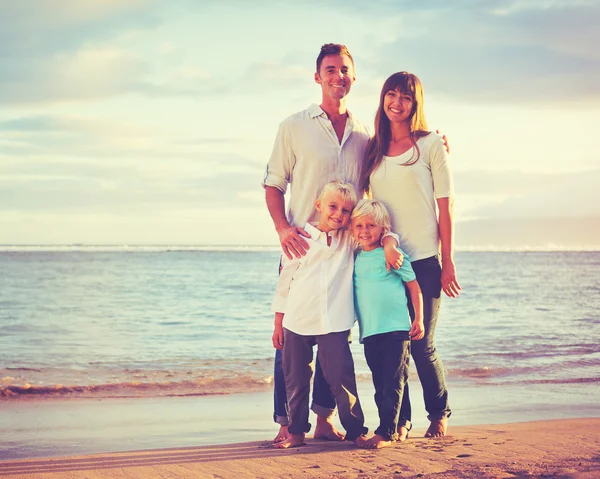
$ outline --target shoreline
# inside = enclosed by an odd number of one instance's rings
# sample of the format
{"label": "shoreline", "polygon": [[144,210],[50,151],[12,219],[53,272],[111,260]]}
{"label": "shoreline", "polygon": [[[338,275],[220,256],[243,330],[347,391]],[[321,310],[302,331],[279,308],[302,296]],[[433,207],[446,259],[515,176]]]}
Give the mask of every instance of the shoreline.
{"label": "shoreline", "polygon": [[236,477],[258,478],[271,477],[340,478],[398,478],[434,477],[439,479],[496,478],[521,478],[554,477],[580,479],[591,479],[600,476],[600,417],[504,424],[452,427],[450,436],[437,439],[423,439],[424,429],[415,430],[415,435],[405,442],[379,451],[361,450],[350,444],[308,440],[306,446],[281,451],[270,448],[268,441],[256,441],[214,446],[167,448],[64,457],[51,459],[35,459],[0,461],[0,477],[41,479],[86,478],[92,479],[105,477],[137,479],[159,477],[213,478]]}
{"label": "shoreline", "polygon": [[[126,451],[223,445],[251,441],[268,441],[274,437],[278,428],[272,421],[272,389],[263,391],[240,394],[209,396],[159,397],[93,399],[63,398],[29,399],[23,401],[5,400],[0,402],[0,460],[47,458],[102,453],[117,453]],[[551,419],[575,419],[585,417],[600,417],[600,410],[597,405],[598,383],[517,385],[452,382],[449,386],[453,413],[449,423],[450,435],[456,427],[490,424],[520,423]],[[372,433],[377,424],[377,412],[373,399],[372,384],[359,381],[358,386],[367,426]],[[411,396],[413,400],[413,422],[415,429],[425,429],[428,425],[419,382],[414,380]],[[341,429],[338,418],[334,416],[334,424]],[[314,425],[314,416],[311,412],[311,421]]]}

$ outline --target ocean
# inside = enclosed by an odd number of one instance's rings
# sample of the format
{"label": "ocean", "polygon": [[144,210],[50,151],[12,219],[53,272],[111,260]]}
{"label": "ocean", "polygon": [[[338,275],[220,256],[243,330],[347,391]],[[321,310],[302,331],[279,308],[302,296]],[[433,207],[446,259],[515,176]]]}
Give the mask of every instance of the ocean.
{"label": "ocean", "polygon": [[[269,307],[277,277],[279,251],[275,248],[84,247],[34,248],[3,248],[0,259],[0,401],[19,401],[34,398],[123,398],[238,394],[272,388],[272,314]],[[456,254],[457,273],[464,292],[456,299],[444,298],[436,338],[449,381],[473,385],[534,384],[600,384],[600,252],[460,252]],[[370,381],[356,329],[352,346],[359,381]]]}
{"label": "ocean", "polygon": [[[273,439],[277,429],[272,420],[273,355],[271,302],[279,261],[278,248],[124,247],[76,247],[0,247],[0,460],[214,444]],[[600,416],[600,252],[512,252],[457,252],[456,259],[459,280],[464,290],[458,299],[444,298],[437,331],[437,346],[446,368],[452,411],[451,426]],[[377,418],[369,372],[355,331],[352,346],[361,400],[369,429],[375,429]],[[410,372],[413,419],[417,432],[428,425],[415,369]]]}

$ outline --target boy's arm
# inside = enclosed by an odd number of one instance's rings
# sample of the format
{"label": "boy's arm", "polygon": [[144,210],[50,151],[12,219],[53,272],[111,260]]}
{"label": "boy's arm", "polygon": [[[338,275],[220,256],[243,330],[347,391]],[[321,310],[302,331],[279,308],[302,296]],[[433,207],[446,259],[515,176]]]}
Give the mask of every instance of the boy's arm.
{"label": "boy's arm", "polygon": [[397,248],[399,244],[399,237],[395,234],[390,232],[383,236],[381,241],[384,251],[386,262],[386,268],[389,272],[391,268],[397,269],[400,268],[403,262],[404,257],[401,251]]}
{"label": "boy's arm", "polygon": [[283,347],[283,329],[282,324],[284,313],[277,312],[276,314],[275,312],[274,331],[272,337],[272,341],[274,348],[281,350]]}
{"label": "boy's arm", "polygon": [[421,290],[417,280],[409,281],[405,283],[409,292],[415,315],[409,334],[412,340],[419,340],[423,338],[425,332],[423,318],[423,302]]}
{"label": "boy's arm", "polygon": [[274,330],[272,337],[273,346],[277,349],[282,349],[283,345],[283,328],[282,324],[291,283],[295,272],[298,268],[300,264],[299,259],[295,258],[290,260],[282,256],[281,261],[282,262],[278,281],[275,290],[275,294],[271,308],[275,313]]}
{"label": "boy's arm", "polygon": [[281,267],[279,277],[276,285],[274,298],[271,307],[271,311],[278,313],[285,313],[287,300],[293,277],[300,264],[300,260],[297,258],[289,259],[283,255],[281,258]]}

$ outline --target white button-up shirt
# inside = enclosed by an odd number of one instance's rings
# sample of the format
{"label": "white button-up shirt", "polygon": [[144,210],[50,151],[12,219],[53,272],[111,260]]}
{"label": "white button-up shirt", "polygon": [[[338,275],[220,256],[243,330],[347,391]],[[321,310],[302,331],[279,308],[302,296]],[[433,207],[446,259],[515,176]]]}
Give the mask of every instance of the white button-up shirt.
{"label": "white button-up shirt", "polygon": [[286,256],[282,256],[282,267],[272,306],[272,312],[284,312],[283,327],[297,334],[304,335],[319,335],[348,330],[352,328],[355,320],[353,286],[354,244],[352,236],[348,229],[330,231],[331,245],[327,246],[327,233],[322,232],[310,224],[306,224],[304,228],[312,236],[306,240],[310,246],[305,256],[289,260]]}
{"label": "white button-up shirt", "polygon": [[272,186],[285,193],[289,184],[291,189],[288,205],[288,222],[295,226],[302,226],[308,222],[313,222],[318,220],[314,204],[322,188],[331,181],[338,180],[352,184],[357,190],[366,147],[370,136],[368,128],[354,118],[349,111],[342,142],[339,141],[331,122],[320,106],[313,104],[307,109],[288,117],[280,125],[276,138],[272,154],[268,164],[263,186]]}
{"label": "white button-up shirt", "polygon": [[[299,335],[320,335],[352,329],[355,319],[353,278],[354,262],[354,251],[357,245],[349,228],[333,231],[328,234],[308,223],[303,227],[311,236],[306,239],[310,247],[305,256],[290,260],[282,254],[282,267],[271,308],[273,312],[284,313],[283,327]],[[382,237],[391,236],[398,242],[398,235],[390,232]],[[331,236],[331,245],[327,245],[327,235]]]}

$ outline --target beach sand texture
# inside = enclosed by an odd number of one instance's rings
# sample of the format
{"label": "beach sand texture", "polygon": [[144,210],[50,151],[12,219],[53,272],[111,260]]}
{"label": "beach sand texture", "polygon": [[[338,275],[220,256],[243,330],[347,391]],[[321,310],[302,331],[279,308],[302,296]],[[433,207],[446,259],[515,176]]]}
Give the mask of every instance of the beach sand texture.
{"label": "beach sand texture", "polygon": [[306,446],[281,451],[270,448],[268,442],[250,442],[225,445],[153,450],[44,459],[13,460],[0,462],[0,478],[65,479],[126,478],[131,479],[164,478],[432,478],[440,479],[459,478],[538,478],[544,477],[588,479],[600,478],[600,418],[545,421],[496,425],[451,427],[451,436],[438,439],[422,438],[423,430],[415,430],[413,436],[406,442],[380,451],[360,450],[350,444],[308,440]]}

